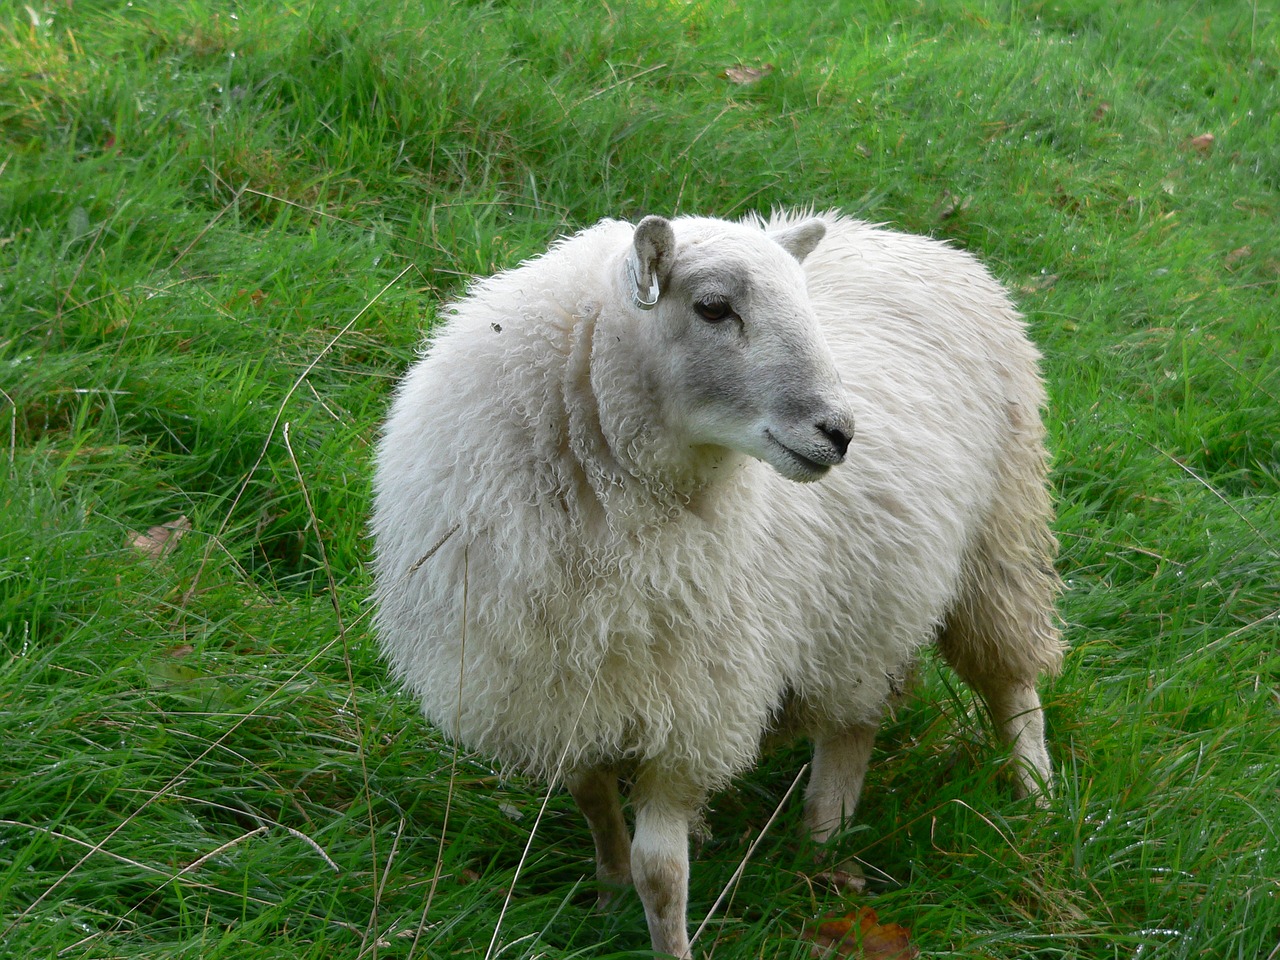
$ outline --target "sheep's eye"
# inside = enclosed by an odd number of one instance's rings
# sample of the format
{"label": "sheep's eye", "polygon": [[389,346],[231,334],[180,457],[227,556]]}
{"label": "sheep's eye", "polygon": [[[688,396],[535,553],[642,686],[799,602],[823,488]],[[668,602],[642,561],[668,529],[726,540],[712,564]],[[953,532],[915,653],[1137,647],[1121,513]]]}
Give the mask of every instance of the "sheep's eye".
{"label": "sheep's eye", "polygon": [[694,303],[694,309],[698,316],[709,323],[717,323],[733,317],[734,313],[727,301],[721,300],[711,300]]}

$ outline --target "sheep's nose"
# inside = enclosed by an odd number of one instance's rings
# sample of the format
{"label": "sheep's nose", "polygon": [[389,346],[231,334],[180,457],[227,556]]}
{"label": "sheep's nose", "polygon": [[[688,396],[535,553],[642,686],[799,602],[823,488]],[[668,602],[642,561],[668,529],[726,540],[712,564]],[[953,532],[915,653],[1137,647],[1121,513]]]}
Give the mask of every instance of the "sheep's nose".
{"label": "sheep's nose", "polygon": [[843,423],[836,425],[825,423],[819,423],[818,428],[831,444],[841,460],[845,457],[852,438],[852,423]]}

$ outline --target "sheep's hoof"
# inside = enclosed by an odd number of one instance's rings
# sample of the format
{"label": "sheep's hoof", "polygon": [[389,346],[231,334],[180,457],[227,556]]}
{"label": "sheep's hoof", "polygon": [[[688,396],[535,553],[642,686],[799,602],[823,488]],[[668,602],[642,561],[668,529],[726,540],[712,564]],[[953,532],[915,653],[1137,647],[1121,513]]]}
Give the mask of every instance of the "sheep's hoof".
{"label": "sheep's hoof", "polygon": [[855,860],[849,860],[816,874],[813,879],[829,886],[839,893],[848,894],[862,893],[866,887],[867,881],[861,864]]}
{"label": "sheep's hoof", "polygon": [[608,881],[599,881],[595,909],[599,912],[606,912],[613,908],[625,892],[632,888],[628,882]]}

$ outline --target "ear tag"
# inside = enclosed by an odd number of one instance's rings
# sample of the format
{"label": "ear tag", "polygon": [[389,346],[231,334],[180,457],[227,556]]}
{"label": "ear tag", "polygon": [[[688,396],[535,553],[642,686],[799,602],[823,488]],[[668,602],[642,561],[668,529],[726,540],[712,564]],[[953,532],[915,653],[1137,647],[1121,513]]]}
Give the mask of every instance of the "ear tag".
{"label": "ear tag", "polygon": [[660,295],[659,285],[656,276],[651,277],[647,298],[642,295],[640,287],[639,268],[637,260],[633,255],[627,258],[627,270],[630,283],[633,302],[640,310],[651,310],[658,302]]}

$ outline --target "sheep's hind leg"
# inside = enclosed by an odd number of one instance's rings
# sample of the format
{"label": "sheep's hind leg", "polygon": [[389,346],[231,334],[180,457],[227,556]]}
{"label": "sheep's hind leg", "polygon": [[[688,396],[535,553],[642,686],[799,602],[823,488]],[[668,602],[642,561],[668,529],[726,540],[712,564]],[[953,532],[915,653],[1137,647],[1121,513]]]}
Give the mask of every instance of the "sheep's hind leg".
{"label": "sheep's hind leg", "polygon": [[1031,683],[988,682],[976,685],[986,701],[1005,743],[1010,745],[1016,766],[1017,790],[1019,796],[1034,797],[1043,802],[1047,793],[1052,793],[1052,768],[1045,741],[1043,711],[1037,691]]}
{"label": "sheep's hind leg", "polygon": [[[1044,525],[1028,524],[1042,541],[1035,551],[1024,549],[1020,555],[1011,545],[1020,542],[1010,533],[1002,540],[984,537],[971,559],[970,580],[964,595],[947,617],[937,640],[942,653],[964,681],[985,700],[1002,739],[1010,746],[1016,766],[1018,794],[1043,799],[1052,789],[1052,768],[1045,742],[1044,717],[1036,685],[1039,675],[1057,672],[1063,655],[1054,606],[1059,582],[1047,558],[1051,555],[1051,538]],[[1028,532],[1022,540],[1035,540]]]}
{"label": "sheep's hind leg", "polygon": [[862,790],[876,734],[875,725],[856,725],[833,732],[814,736],[814,752],[806,794],[805,819],[812,837],[817,843],[824,843],[846,822],[852,818]]}
{"label": "sheep's hind leg", "polygon": [[606,907],[620,889],[631,885],[631,844],[622,810],[616,773],[599,769],[576,772],[567,777],[566,786],[588,823],[594,841],[599,889],[597,905],[601,908]]}
{"label": "sheep's hind leg", "polygon": [[688,840],[690,826],[703,800],[703,792],[665,771],[643,770],[632,793],[635,816],[635,833],[631,859],[632,877],[644,906],[653,949],[657,953],[684,959],[691,957],[686,925],[687,898],[689,873]]}

